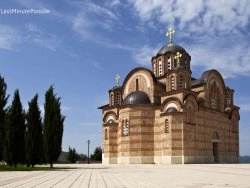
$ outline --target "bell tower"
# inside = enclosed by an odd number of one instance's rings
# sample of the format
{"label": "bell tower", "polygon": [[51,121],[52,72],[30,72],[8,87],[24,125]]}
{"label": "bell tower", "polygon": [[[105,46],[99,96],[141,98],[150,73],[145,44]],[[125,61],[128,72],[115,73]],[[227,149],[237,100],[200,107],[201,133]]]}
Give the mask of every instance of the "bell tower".
{"label": "bell tower", "polygon": [[175,31],[174,29],[169,29],[166,34],[166,36],[170,38],[168,44],[162,47],[155,56],[153,56],[151,60],[152,66],[152,70],[155,75],[157,79],[161,79],[165,78],[166,80],[166,92],[170,91],[182,89],[191,90],[191,73],[190,66],[191,56],[186,52],[184,48],[176,44],[173,44],[172,38]]}
{"label": "bell tower", "polygon": [[109,106],[116,106],[121,105],[122,101],[122,88],[119,84],[120,75],[119,77],[118,73],[115,78],[116,82],[116,86],[115,86],[111,89],[109,91]]}

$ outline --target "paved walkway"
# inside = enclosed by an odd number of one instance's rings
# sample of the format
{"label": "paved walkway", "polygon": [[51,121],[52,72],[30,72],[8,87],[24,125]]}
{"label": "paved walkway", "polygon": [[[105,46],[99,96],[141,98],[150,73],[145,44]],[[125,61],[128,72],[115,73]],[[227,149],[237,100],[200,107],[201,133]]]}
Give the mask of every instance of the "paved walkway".
{"label": "paved walkway", "polygon": [[66,188],[70,187],[81,188],[89,187],[94,188],[111,188],[115,187],[122,188],[135,188],[146,187],[151,188],[186,187],[190,188],[217,187],[250,187],[250,164],[214,164],[204,165],[206,164],[198,165],[121,165],[81,164],[77,164],[73,165],[55,165],[55,167],[72,167],[72,169],[67,169],[52,171],[36,171],[14,172],[0,172],[0,187],[11,187],[26,188],[31,187],[44,188],[51,187]]}

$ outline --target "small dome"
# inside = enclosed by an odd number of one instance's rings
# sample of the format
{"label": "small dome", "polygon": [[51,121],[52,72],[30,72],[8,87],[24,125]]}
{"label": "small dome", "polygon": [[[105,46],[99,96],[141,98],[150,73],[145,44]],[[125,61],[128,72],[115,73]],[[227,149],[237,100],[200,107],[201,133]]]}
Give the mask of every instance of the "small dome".
{"label": "small dome", "polygon": [[184,67],[180,65],[181,66],[174,67],[173,70],[182,70],[180,69],[185,70],[185,68]]}
{"label": "small dome", "polygon": [[111,89],[112,91],[117,89],[121,89],[121,86],[115,86]]}
{"label": "small dome", "polygon": [[111,124],[116,122],[112,119],[111,119],[106,123]]}
{"label": "small dome", "polygon": [[175,53],[180,52],[186,52],[184,48],[178,45],[174,44],[170,45],[166,45],[161,48],[158,52],[157,55],[159,54],[162,55],[166,53],[167,52],[171,52]]}
{"label": "small dome", "polygon": [[136,104],[147,104],[151,103],[150,100],[150,99],[146,93],[142,91],[137,91],[133,92],[126,96],[123,102],[123,105]]}
{"label": "small dome", "polygon": [[167,110],[167,112],[178,112],[178,110],[174,107],[169,107]]}

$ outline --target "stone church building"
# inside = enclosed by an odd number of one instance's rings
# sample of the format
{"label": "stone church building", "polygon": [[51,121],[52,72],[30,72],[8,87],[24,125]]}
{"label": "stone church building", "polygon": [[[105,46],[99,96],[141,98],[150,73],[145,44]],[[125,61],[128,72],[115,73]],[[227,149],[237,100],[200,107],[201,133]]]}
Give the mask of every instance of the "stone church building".
{"label": "stone church building", "polygon": [[142,67],[136,68],[129,72],[121,86],[117,77],[117,85],[108,91],[109,99],[109,104],[99,107],[102,111],[103,149],[103,164],[137,164],[141,163],[170,164],[203,163],[237,163],[239,159],[239,107],[234,105],[234,90],[225,85],[224,79],[219,72],[213,69],[201,73],[201,78],[193,78],[190,67],[191,57],[185,49],[179,45],[172,43],[172,35],[175,30],[170,30],[166,33],[170,38],[169,43],[161,48],[151,59],[152,70]]}

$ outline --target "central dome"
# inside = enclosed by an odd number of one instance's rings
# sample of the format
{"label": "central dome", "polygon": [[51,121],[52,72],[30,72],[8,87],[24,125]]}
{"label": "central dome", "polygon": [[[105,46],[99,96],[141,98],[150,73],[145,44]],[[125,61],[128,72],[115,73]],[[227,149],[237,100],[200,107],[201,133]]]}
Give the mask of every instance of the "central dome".
{"label": "central dome", "polygon": [[171,52],[175,53],[180,52],[186,52],[184,48],[180,46],[175,44],[171,44],[171,45],[169,44],[164,46],[158,51],[157,56],[158,54],[162,55],[166,53],[167,52]]}
{"label": "central dome", "polygon": [[136,104],[147,104],[151,103],[150,100],[150,99],[146,93],[142,91],[138,91],[140,90],[133,92],[126,96],[123,102],[123,105]]}

